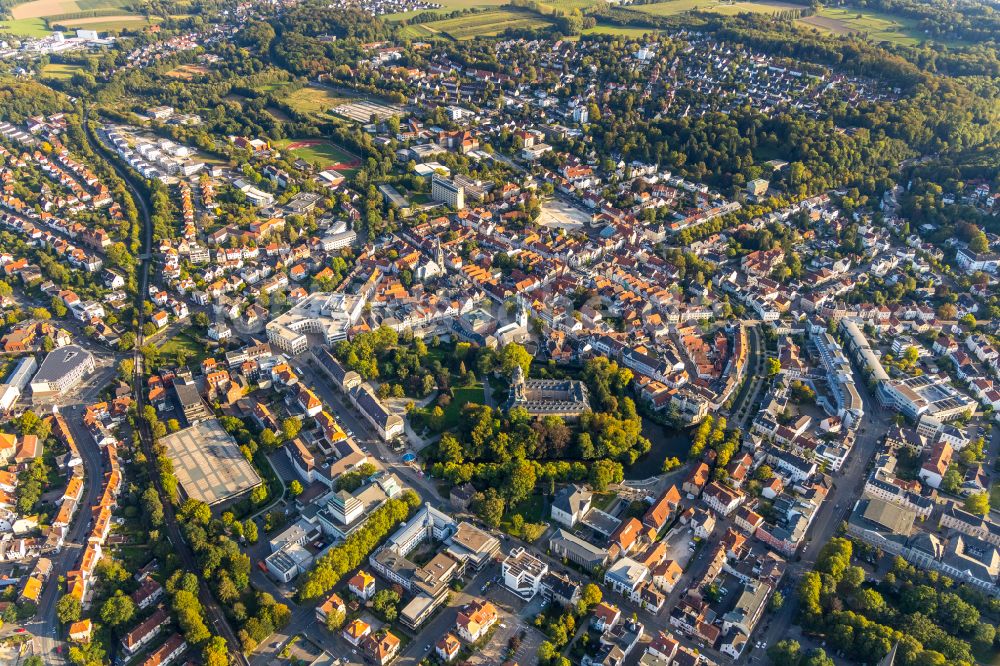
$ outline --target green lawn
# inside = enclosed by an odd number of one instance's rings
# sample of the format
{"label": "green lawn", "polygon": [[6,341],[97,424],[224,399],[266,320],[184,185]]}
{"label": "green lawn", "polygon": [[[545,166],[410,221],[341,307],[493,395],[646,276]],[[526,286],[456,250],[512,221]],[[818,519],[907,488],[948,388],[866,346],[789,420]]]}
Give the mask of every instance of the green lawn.
{"label": "green lawn", "polygon": [[804,6],[777,1],[755,2],[745,1],[727,2],[719,0],[668,0],[670,1],[644,5],[633,5],[630,9],[659,16],[670,16],[691,11],[699,11],[710,12],[725,15],[735,15],[741,13],[764,13],[771,14],[791,10],[802,10]]}
{"label": "green lawn", "polygon": [[605,512],[617,497],[617,492],[604,492],[602,493],[594,493],[592,500],[592,506]]}
{"label": "green lawn", "polygon": [[181,332],[162,343],[159,348],[161,358],[165,357],[173,359],[179,350],[184,350],[188,352],[187,364],[198,364],[209,355],[205,345],[187,333]]}
{"label": "green lawn", "polygon": [[922,37],[912,21],[868,10],[823,7],[813,15],[796,20],[797,25],[829,34],[839,35],[846,34],[861,34],[870,40],[877,42],[886,41],[903,45],[914,45],[920,42]]}
{"label": "green lawn", "polygon": [[524,522],[529,523],[540,523],[545,522],[545,498],[541,495],[535,494],[522,502],[508,507],[505,516],[511,516],[518,513],[524,516]]}
{"label": "green lawn", "polygon": [[48,63],[42,69],[41,76],[62,80],[68,80],[74,74],[85,69],[79,65],[55,63]]}
{"label": "green lawn", "polygon": [[261,84],[255,87],[256,90],[265,93],[271,93],[276,92],[290,85],[291,81],[272,81],[272,82]]}
{"label": "green lawn", "polygon": [[444,410],[444,425],[445,429],[450,429],[456,427],[462,409],[466,403],[484,404],[485,400],[485,392],[482,384],[478,383],[473,386],[453,389],[454,396],[451,402]]}

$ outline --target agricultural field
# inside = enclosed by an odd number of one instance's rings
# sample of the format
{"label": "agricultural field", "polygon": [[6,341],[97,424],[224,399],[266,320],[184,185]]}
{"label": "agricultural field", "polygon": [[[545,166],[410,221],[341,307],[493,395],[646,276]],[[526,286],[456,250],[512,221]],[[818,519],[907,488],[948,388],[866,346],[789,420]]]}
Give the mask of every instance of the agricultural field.
{"label": "agricultural field", "polygon": [[42,77],[51,78],[62,80],[69,80],[76,72],[84,71],[84,67],[72,64],[52,63],[45,64],[41,71]]}
{"label": "agricultural field", "polygon": [[117,10],[122,10],[125,3],[121,0],[32,0],[10,8],[11,16],[15,19],[59,17],[65,15],[82,13],[94,11]]}
{"label": "agricultural field", "polygon": [[658,16],[671,16],[692,11],[710,12],[725,15],[734,15],[742,13],[757,13],[774,14],[789,10],[801,11],[804,6],[773,0],[759,2],[741,1],[728,2],[724,0],[671,0],[654,4],[629,6],[629,9]]}
{"label": "agricultural field", "polygon": [[818,30],[825,33],[838,35],[859,34],[872,41],[879,42],[884,41],[902,45],[916,45],[922,40],[919,32],[906,18],[899,18],[866,10],[822,7],[813,15],[796,20],[797,25]]}
{"label": "agricultural field", "polygon": [[140,15],[128,14],[121,14],[117,15],[86,17],[74,19],[61,19],[57,21],[53,21],[53,25],[58,25],[68,30],[85,29],[94,30],[100,32],[118,32],[124,30],[132,30],[141,29],[161,21],[161,17],[152,17],[148,19]]}
{"label": "agricultural field", "polygon": [[287,152],[312,164],[318,165],[322,168],[332,168],[345,172],[358,169],[360,162],[356,156],[328,141],[309,139],[287,139],[274,143],[279,150]]}
{"label": "agricultural field", "polygon": [[447,14],[457,10],[494,7],[498,7],[505,4],[506,0],[436,0],[438,4],[442,5],[442,9],[387,14],[381,17],[384,21],[397,22],[422,13],[426,13]]}
{"label": "agricultural field", "polygon": [[0,20],[0,33],[9,33],[20,37],[31,38],[41,38],[50,35],[53,31],[48,28],[44,20],[40,18],[25,18],[13,20]]}
{"label": "agricultural field", "polygon": [[655,34],[659,31],[649,28],[633,27],[599,23],[599,24],[592,28],[583,29],[582,34],[587,35],[593,34],[602,35],[610,35],[619,36],[627,38],[642,38],[644,35]]}
{"label": "agricultural field", "polygon": [[509,9],[496,10],[428,23],[418,27],[428,29],[457,41],[469,40],[478,37],[489,37],[498,35],[508,29],[535,29],[548,27],[552,23],[547,19],[532,12]]}

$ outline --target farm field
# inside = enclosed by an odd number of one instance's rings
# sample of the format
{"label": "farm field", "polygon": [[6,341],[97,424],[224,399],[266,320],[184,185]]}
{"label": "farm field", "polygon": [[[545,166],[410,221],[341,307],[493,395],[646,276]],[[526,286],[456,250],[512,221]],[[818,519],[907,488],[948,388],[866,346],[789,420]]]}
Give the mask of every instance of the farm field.
{"label": "farm field", "polygon": [[83,12],[113,9],[123,9],[124,3],[120,0],[31,0],[31,1],[19,4],[11,8],[11,15],[14,19],[41,18],[58,16]]}
{"label": "farm field", "polygon": [[119,15],[88,17],[73,19],[61,19],[54,23],[69,30],[82,29],[88,29],[100,32],[115,32],[127,29],[140,29],[163,20],[158,17],[147,18],[139,15],[123,14]]}
{"label": "farm field", "polygon": [[921,39],[920,34],[906,19],[894,17],[865,10],[823,7],[813,15],[796,20],[796,24],[809,28],[814,28],[822,32],[838,35],[849,34],[861,34],[875,42],[885,41],[902,45],[916,45]]}
{"label": "farm field", "polygon": [[552,24],[545,18],[531,12],[506,9],[490,11],[451,19],[446,19],[421,25],[456,41],[469,40],[478,37],[486,37],[498,35],[509,28],[516,29],[532,29],[543,28]]}
{"label": "farm field", "polygon": [[0,32],[8,32],[19,37],[40,38],[50,35],[53,31],[48,28],[44,20],[40,18],[24,18],[13,20],[0,20]]}
{"label": "farm field", "polygon": [[742,13],[761,13],[772,14],[792,10],[802,10],[804,6],[772,0],[761,2],[742,1],[728,2],[717,0],[669,0],[669,1],[646,5],[635,5],[628,8],[632,10],[659,16],[671,16],[692,11],[710,12],[725,15],[734,15]]}
{"label": "farm field", "polygon": [[447,14],[457,10],[492,7],[498,7],[505,4],[505,0],[437,0],[437,3],[442,5],[442,9],[430,9],[423,11],[387,14],[381,17],[384,21],[397,22],[416,15],[423,13]]}
{"label": "farm field", "polygon": [[645,35],[650,34],[656,34],[658,31],[654,29],[626,26],[620,26],[608,24],[599,24],[592,28],[583,29],[582,34],[589,35],[591,34],[620,36],[630,38],[640,38]]}
{"label": "farm field", "polygon": [[82,66],[78,65],[57,63],[49,63],[44,65],[41,71],[41,76],[58,79],[67,79],[71,78],[73,74],[85,70]]}
{"label": "farm field", "polygon": [[289,152],[296,157],[303,159],[312,164],[317,164],[322,168],[332,167],[338,170],[349,171],[357,168],[360,164],[358,158],[347,151],[328,141],[311,139],[287,139],[276,142],[275,146],[280,150]]}

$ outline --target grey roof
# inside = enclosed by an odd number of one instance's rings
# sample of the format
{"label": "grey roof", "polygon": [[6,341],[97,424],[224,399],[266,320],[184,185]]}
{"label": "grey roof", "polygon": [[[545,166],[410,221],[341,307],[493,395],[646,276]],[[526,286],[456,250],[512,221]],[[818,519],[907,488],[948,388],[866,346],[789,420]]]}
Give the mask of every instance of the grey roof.
{"label": "grey roof", "polygon": [[569,514],[577,514],[583,506],[590,502],[593,493],[581,486],[574,484],[563,488],[558,493],[553,500],[553,507]]}
{"label": "grey roof", "polygon": [[566,530],[558,529],[553,534],[549,541],[550,546],[554,552],[565,553],[575,553],[580,559],[599,564],[607,560],[608,556],[607,550],[589,543],[571,533]]}
{"label": "grey roof", "polygon": [[68,345],[49,352],[33,379],[36,383],[55,381],[74,371],[79,367],[89,362],[92,358],[92,354],[78,345]]}

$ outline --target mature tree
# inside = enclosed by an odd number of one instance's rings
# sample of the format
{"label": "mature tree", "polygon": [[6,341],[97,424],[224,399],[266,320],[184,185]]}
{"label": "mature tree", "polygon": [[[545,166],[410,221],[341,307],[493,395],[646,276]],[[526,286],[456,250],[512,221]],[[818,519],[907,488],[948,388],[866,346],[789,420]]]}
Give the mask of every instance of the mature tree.
{"label": "mature tree", "polygon": [[503,518],[506,504],[504,498],[497,493],[496,489],[490,487],[483,493],[477,493],[473,502],[473,509],[487,525],[494,528],[498,526]]}
{"label": "mature tree", "polygon": [[255,522],[251,520],[248,520],[243,523],[243,534],[249,543],[256,543],[259,537],[258,532],[258,528]]}
{"label": "mature tree", "polygon": [[958,492],[961,486],[962,480],[962,475],[956,464],[952,464],[945,473],[940,484],[941,489],[948,493],[954,494]]}
{"label": "mature tree", "polygon": [[513,376],[515,368],[520,367],[527,377],[532,359],[531,354],[521,345],[517,343],[510,343],[503,348],[500,353],[500,364],[501,372],[509,378]]}
{"label": "mature tree", "polygon": [[507,493],[509,504],[513,506],[526,499],[530,496],[534,489],[536,482],[535,466],[522,458],[516,459],[511,463],[509,481],[507,487]]}
{"label": "mature tree", "polygon": [[965,500],[964,505],[966,510],[971,513],[977,515],[984,516],[988,514],[990,510],[989,494],[984,493],[975,493],[968,496]]}
{"label": "mature tree", "polygon": [[292,416],[287,418],[282,421],[282,430],[284,438],[287,441],[293,440],[297,436],[301,429],[301,420],[297,417]]}
{"label": "mature tree", "polygon": [[800,666],[835,666],[835,662],[825,652],[822,648],[814,648],[808,652],[804,659],[801,661]]}
{"label": "mature tree", "polygon": [[303,490],[304,490],[301,482],[297,480],[292,480],[288,487],[289,492],[292,497],[297,497],[302,494]]}
{"label": "mature tree", "polygon": [[798,666],[802,656],[800,644],[796,641],[788,639],[780,641],[768,649],[768,656],[774,666]]}
{"label": "mature tree", "polygon": [[228,666],[230,662],[228,649],[225,639],[220,636],[213,636],[205,645],[202,652],[202,662],[204,666]]}
{"label": "mature tree", "polygon": [[143,511],[147,521],[154,527],[162,525],[164,518],[164,509],[158,493],[154,487],[150,486],[142,493],[141,500]]}
{"label": "mature tree", "polygon": [[65,624],[69,624],[75,622],[80,618],[82,609],[81,604],[77,598],[67,593],[61,597],[57,603],[56,610],[57,617],[60,623]]}
{"label": "mature tree", "polygon": [[121,590],[117,590],[114,595],[110,597],[106,600],[101,608],[100,615],[102,621],[109,626],[116,627],[123,625],[129,622],[135,614],[136,610],[135,604],[130,597],[125,595]]}
{"label": "mature tree", "polygon": [[581,601],[588,609],[596,606],[602,601],[602,592],[599,586],[589,582],[582,590]]}
{"label": "mature tree", "polygon": [[606,490],[609,485],[615,483],[620,483],[623,479],[623,471],[621,465],[610,460],[598,460],[593,463],[590,468],[589,479],[591,485],[595,491],[600,492]]}
{"label": "mature tree", "polygon": [[346,619],[346,615],[345,612],[338,609],[334,609],[327,613],[326,620],[326,626],[329,631],[336,632],[343,626]]}

